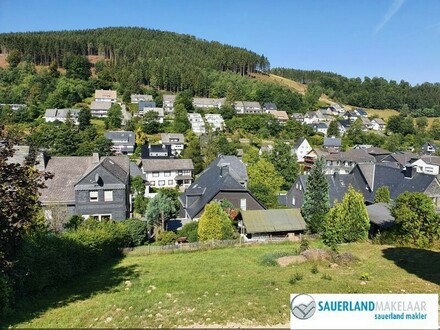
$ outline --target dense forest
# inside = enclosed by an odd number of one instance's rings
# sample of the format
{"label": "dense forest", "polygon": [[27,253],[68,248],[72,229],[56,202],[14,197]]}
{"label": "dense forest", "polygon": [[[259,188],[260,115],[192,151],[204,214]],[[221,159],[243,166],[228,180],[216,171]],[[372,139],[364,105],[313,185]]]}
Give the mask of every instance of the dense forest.
{"label": "dense forest", "polygon": [[134,92],[140,84],[149,85],[164,90],[176,92],[188,89],[192,89],[199,95],[209,96],[209,91],[205,89],[208,70],[223,71],[230,71],[244,76],[257,70],[266,72],[269,68],[269,62],[267,58],[245,49],[199,39],[192,36],[141,28],[128,28],[116,27],[89,30],[42,32],[16,33],[0,34],[0,53],[8,54],[14,51],[23,59],[38,65],[49,65],[54,62],[59,67],[67,67],[70,54],[86,56],[91,55],[101,56],[103,60],[97,63],[97,70],[104,74],[108,75],[115,81],[121,82],[127,90],[127,93]]}
{"label": "dense forest", "polygon": [[425,83],[413,86],[403,80],[398,83],[392,80],[388,81],[380,77],[368,78],[349,78],[330,72],[300,70],[284,68],[272,68],[271,73],[302,83],[319,88],[330,97],[342,103],[349,104],[354,106],[381,109],[389,108],[399,110],[406,104],[414,116],[440,116],[440,83]]}

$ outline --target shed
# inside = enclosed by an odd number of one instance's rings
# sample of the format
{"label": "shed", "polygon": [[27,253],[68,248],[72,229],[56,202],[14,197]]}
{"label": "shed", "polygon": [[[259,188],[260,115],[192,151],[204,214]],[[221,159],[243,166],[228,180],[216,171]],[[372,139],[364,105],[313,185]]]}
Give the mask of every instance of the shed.
{"label": "shed", "polygon": [[255,235],[256,234],[268,234],[281,235],[294,232],[301,232],[306,230],[306,224],[300,212],[300,209],[271,209],[269,210],[257,210],[241,211],[244,225],[247,234]]}

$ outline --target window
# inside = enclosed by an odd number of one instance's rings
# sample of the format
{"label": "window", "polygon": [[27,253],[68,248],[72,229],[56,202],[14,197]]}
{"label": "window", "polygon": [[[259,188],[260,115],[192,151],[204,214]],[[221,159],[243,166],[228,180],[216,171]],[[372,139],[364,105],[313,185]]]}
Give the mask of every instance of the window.
{"label": "window", "polygon": [[292,200],[292,205],[296,205],[295,204],[296,200],[295,202],[295,197],[293,197]]}
{"label": "window", "polygon": [[302,190],[302,186],[300,184],[299,186],[299,190],[301,191]]}
{"label": "window", "polygon": [[155,186],[155,181],[149,181],[150,186]]}
{"label": "window", "polygon": [[244,212],[246,209],[247,204],[246,206],[247,202],[248,201],[244,198],[241,198],[243,199],[240,199],[240,207]]}
{"label": "window", "polygon": [[90,202],[98,202],[98,191],[90,191],[89,194],[90,198]]}
{"label": "window", "polygon": [[169,171],[165,171],[164,174],[165,177],[167,177],[171,176],[171,172]]}
{"label": "window", "polygon": [[168,180],[168,185],[173,185],[173,180]]}
{"label": "window", "polygon": [[109,201],[113,201],[113,191],[109,190],[105,190],[104,193],[104,201],[108,202]]}
{"label": "window", "polygon": [[159,172],[153,172],[152,175],[154,177],[159,177]]}
{"label": "window", "polygon": [[165,186],[165,180],[159,180],[158,182],[158,186]]}

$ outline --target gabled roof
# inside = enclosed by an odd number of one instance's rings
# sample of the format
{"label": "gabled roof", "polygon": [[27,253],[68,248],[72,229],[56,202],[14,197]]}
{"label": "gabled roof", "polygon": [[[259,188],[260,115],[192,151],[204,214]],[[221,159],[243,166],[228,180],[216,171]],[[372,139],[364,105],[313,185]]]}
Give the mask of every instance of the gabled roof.
{"label": "gabled roof", "polygon": [[368,113],[363,109],[358,108],[358,109],[353,110],[356,112],[361,116],[368,116]]}
{"label": "gabled roof", "polygon": [[277,107],[275,103],[267,102],[268,103],[264,103],[264,109],[269,110],[269,109],[273,110],[277,110]]}
{"label": "gabled roof", "polygon": [[143,159],[142,164],[143,170],[146,172],[167,171],[190,170],[194,170],[194,166],[191,159],[159,159],[151,158],[149,159]]}
{"label": "gabled roof", "polygon": [[95,99],[107,98],[110,99],[116,99],[117,97],[117,92],[113,90],[95,90]]}
{"label": "gabled roof", "polygon": [[133,103],[141,101],[153,101],[153,97],[152,95],[138,94],[131,94],[131,103]]}
{"label": "gabled roof", "polygon": [[371,147],[366,149],[368,153],[374,156],[381,155],[387,155],[391,154],[391,152],[385,149],[384,149],[377,147]]}
{"label": "gabled roof", "polygon": [[293,113],[292,116],[293,118],[298,119],[303,119],[304,117],[305,116],[301,113]]}
{"label": "gabled roof", "polygon": [[246,182],[248,181],[248,177],[246,165],[239,160],[236,156],[224,155],[220,155],[222,156],[217,157],[210,165],[216,166],[220,168],[223,166],[228,165],[229,167],[229,172],[233,177],[235,179],[239,182]]}
{"label": "gabled roof", "polygon": [[325,137],[324,140],[323,146],[326,147],[341,147],[342,143],[341,140],[342,142],[341,138],[329,137]]}
{"label": "gabled roof", "polygon": [[166,102],[174,103],[176,96],[177,95],[163,95],[163,100],[164,104]]}
{"label": "gabled roof", "polygon": [[376,203],[366,206],[367,210],[370,221],[371,222],[377,225],[382,228],[388,228],[395,223],[395,218],[391,215],[390,206],[389,204],[383,203]]}
{"label": "gabled roof", "polygon": [[[184,143],[184,135],[180,133],[161,133],[160,135],[161,143],[168,144]],[[176,141],[177,140],[179,141]]]}
{"label": "gabled roof", "polygon": [[351,125],[351,121],[347,119],[345,120],[338,120],[338,123],[345,128],[349,128]]}
{"label": "gabled roof", "polygon": [[256,233],[288,232],[298,231],[302,231],[306,229],[306,225],[301,213],[300,209],[272,209],[270,210],[255,210],[241,211],[246,232],[251,234]]}
{"label": "gabled roof", "polygon": [[353,161],[358,163],[361,162],[375,162],[375,160],[374,156],[368,154],[366,150],[362,149],[353,149],[346,151],[328,155],[325,160],[332,160],[349,161]]}
{"label": "gabled roof", "polygon": [[[109,139],[113,141],[112,142],[115,146],[124,145],[132,145],[132,147],[135,143],[135,135],[133,131],[109,131],[104,133],[104,136]],[[127,142],[118,142],[120,141],[129,141]]]}
{"label": "gabled roof", "polygon": [[377,123],[379,125],[386,125],[386,123],[380,118],[375,118],[370,121],[373,122],[373,121]]}
{"label": "gabled roof", "polygon": [[156,102],[152,101],[141,101],[139,102],[138,103],[138,110],[140,111],[144,109],[145,108],[156,108]]}
{"label": "gabled roof", "polygon": [[274,110],[270,113],[277,118],[282,120],[286,120],[286,122],[289,118],[288,115],[286,111],[282,111]]}
{"label": "gabled roof", "polygon": [[300,139],[299,137],[296,143],[293,147],[293,148],[291,149],[296,150],[302,145],[304,141],[307,141],[308,144],[308,140],[304,137],[300,137]]}
{"label": "gabled roof", "polygon": [[111,108],[112,104],[110,101],[92,101],[91,104],[91,110],[108,110]]}
{"label": "gabled roof", "polygon": [[421,158],[416,154],[411,153],[407,152],[403,152],[402,151],[398,152],[395,152],[390,154],[382,159],[382,162],[396,162],[400,167],[404,167],[410,160],[415,158],[416,159]]}

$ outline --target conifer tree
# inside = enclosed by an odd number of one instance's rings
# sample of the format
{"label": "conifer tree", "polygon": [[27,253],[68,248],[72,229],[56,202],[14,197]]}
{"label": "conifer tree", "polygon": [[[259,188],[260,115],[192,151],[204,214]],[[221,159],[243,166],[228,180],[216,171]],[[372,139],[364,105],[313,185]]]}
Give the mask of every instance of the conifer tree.
{"label": "conifer tree", "polygon": [[374,203],[389,203],[390,201],[390,192],[387,186],[381,186],[376,192],[375,196],[374,197]]}
{"label": "conifer tree", "polygon": [[301,212],[311,232],[316,233],[320,231],[320,228],[323,221],[330,208],[329,197],[329,191],[328,182],[325,173],[325,161],[323,157],[320,157],[315,163],[310,172],[307,178],[307,185],[304,197],[304,203]]}
{"label": "conifer tree", "polygon": [[205,241],[213,239],[219,240],[226,239],[231,239],[235,237],[235,232],[231,221],[226,213],[218,202],[211,202],[205,206],[205,209],[199,221],[198,230],[198,237],[200,241]]}

